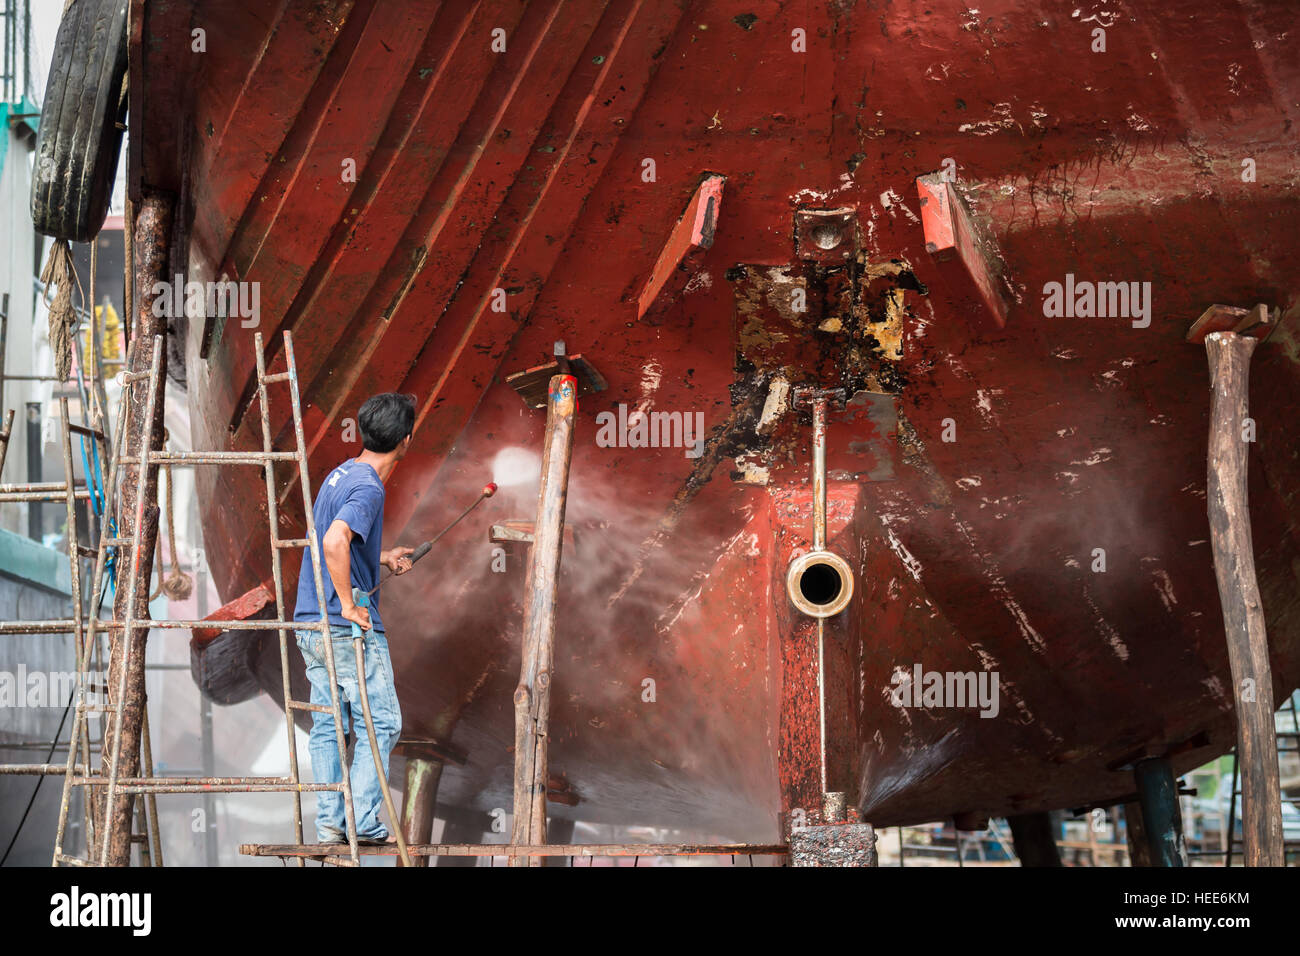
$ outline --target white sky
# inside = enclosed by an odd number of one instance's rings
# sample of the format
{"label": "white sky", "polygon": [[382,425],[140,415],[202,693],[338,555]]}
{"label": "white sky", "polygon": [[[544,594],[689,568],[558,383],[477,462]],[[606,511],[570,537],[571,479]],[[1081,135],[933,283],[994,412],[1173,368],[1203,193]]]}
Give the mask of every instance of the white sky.
{"label": "white sky", "polygon": [[51,54],[64,4],[64,0],[31,0],[30,7],[32,26],[31,70],[35,92],[34,101],[39,106],[43,96]]}

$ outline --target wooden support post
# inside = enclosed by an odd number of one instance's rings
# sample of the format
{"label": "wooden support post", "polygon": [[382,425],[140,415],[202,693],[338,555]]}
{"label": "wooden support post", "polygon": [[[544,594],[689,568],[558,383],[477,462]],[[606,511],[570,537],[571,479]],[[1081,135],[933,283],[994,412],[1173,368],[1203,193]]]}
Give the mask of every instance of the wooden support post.
{"label": "wooden support post", "polygon": [[[134,224],[135,291],[131,335],[134,345],[126,371],[147,376],[151,365],[154,336],[167,334],[167,316],[155,314],[155,283],[166,283],[173,207],[170,197],[149,196],[144,199]],[[120,676],[129,659],[125,700],[112,702],[122,708],[121,724],[122,732],[120,779],[138,776],[142,720],[145,704],[145,664],[147,627],[127,636],[116,630],[112,636],[107,686],[113,694],[118,687]],[[146,476],[146,506],[140,540],[140,553],[118,561],[119,583],[128,572],[126,561],[134,562],[139,583],[133,617],[142,622],[149,618],[150,579],[158,534],[157,465],[151,465]],[[152,450],[160,450],[163,426],[167,352],[164,348],[153,422],[143,421],[149,398],[146,385],[132,386],[122,400],[129,400],[123,454],[138,457],[147,436]],[[107,863],[112,866],[130,865],[132,794],[120,794],[106,810]],[[138,464],[125,464],[121,470],[118,536],[129,538],[134,534]],[[114,720],[107,720],[101,759],[105,776],[110,773]],[[123,620],[126,616],[126,587],[119,586],[115,592],[114,619]]]}
{"label": "wooden support post", "polygon": [[1263,610],[1255,571],[1247,493],[1248,447],[1247,437],[1249,362],[1259,339],[1234,332],[1214,332],[1205,337],[1212,387],[1211,423],[1209,439],[1207,499],[1213,554],[1227,642],[1238,725],[1238,752],[1242,776],[1244,857],[1247,866],[1284,866],[1284,852],[1272,676]]}
{"label": "wooden support post", "polygon": [[[549,701],[554,644],[556,592],[561,558],[569,471],[573,444],[577,381],[571,374],[553,375],[549,384],[544,450],[533,543],[528,560],[524,609],[521,674],[515,694],[515,748],[512,844],[545,844]],[[510,866],[538,865],[538,858],[511,857]]]}
{"label": "wooden support post", "polygon": [[1153,865],[1164,867],[1183,867],[1188,866],[1176,783],[1169,758],[1147,758],[1136,762],[1134,770],[1142,816],[1145,825]]}
{"label": "wooden support post", "polygon": [[[407,752],[406,761],[406,782],[403,798],[401,826],[408,845],[431,843],[438,788],[443,767],[443,761]],[[428,857],[414,856],[411,861],[413,867],[428,867]],[[399,856],[398,865],[402,864]]]}

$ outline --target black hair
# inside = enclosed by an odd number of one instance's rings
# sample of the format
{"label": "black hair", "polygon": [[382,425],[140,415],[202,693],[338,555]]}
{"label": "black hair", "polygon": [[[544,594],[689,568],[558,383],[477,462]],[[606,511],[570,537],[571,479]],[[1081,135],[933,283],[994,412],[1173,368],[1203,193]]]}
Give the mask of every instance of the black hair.
{"label": "black hair", "polygon": [[382,393],[371,397],[361,407],[358,414],[358,422],[365,450],[384,453],[394,450],[412,432],[415,420],[415,396],[410,394]]}

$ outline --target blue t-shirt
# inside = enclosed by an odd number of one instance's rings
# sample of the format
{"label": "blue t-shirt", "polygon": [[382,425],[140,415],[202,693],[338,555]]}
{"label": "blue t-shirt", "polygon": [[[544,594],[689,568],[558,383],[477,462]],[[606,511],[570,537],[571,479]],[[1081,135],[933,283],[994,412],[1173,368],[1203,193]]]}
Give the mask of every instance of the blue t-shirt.
{"label": "blue t-shirt", "polygon": [[[385,494],[383,484],[373,466],[351,459],[336,467],[325,480],[315,500],[313,511],[316,529],[322,545],[321,570],[330,623],[347,629],[352,624],[341,616],[341,605],[323,556],[323,538],[334,520],[344,521],[353,532],[350,548],[351,584],[366,592],[378,584],[381,565],[380,556]],[[313,573],[306,550],[300,573],[294,621],[320,621]],[[370,615],[373,628],[377,631],[385,630],[379,611],[379,594],[377,590],[370,598]]]}

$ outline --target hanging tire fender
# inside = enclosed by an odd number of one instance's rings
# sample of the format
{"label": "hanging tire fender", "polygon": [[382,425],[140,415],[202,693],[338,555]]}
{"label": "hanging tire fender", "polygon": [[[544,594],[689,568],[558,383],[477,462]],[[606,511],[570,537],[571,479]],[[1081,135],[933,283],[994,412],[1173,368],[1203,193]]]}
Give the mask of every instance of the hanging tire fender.
{"label": "hanging tire fender", "polygon": [[61,20],[54,47],[39,127],[32,183],[31,212],[37,232],[69,241],[87,242],[98,233],[106,217],[114,185],[126,113],[127,29],[128,0],[72,0]]}

